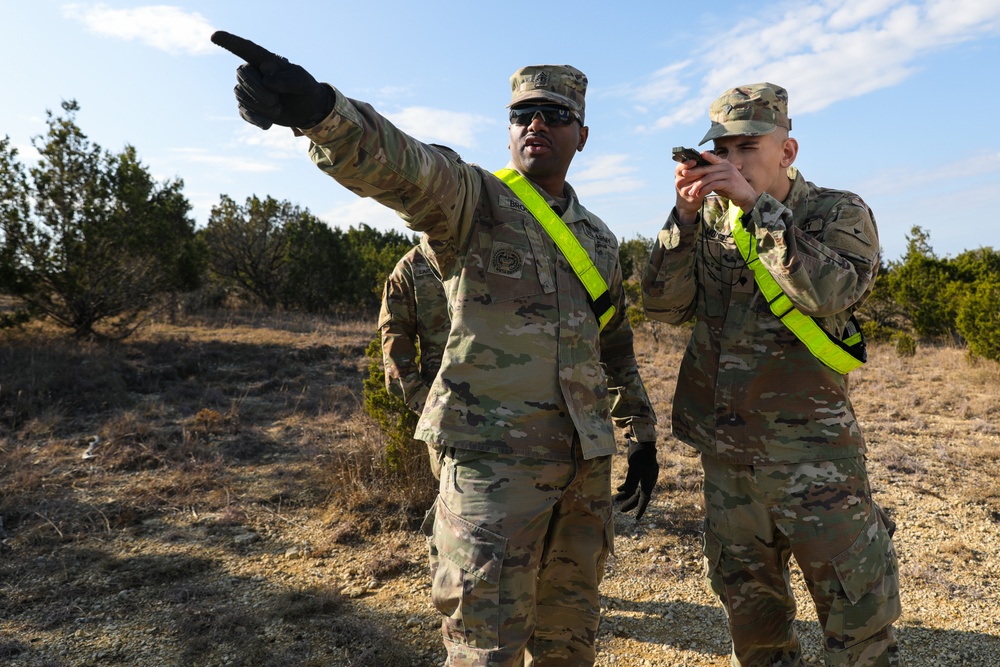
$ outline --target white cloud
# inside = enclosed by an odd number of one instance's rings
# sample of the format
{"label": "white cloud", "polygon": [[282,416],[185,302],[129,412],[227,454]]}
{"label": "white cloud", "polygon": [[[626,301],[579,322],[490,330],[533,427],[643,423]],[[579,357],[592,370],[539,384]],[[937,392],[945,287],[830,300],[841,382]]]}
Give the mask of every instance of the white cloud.
{"label": "white cloud", "polygon": [[882,171],[875,174],[858,188],[870,196],[883,196],[906,195],[911,196],[916,193],[938,192],[942,190],[951,191],[966,187],[973,182],[981,181],[1000,182],[1000,152],[985,152],[948,163],[941,164],[932,169],[918,170],[901,167]]}
{"label": "white cloud", "polygon": [[169,151],[181,161],[193,164],[207,165],[224,172],[259,173],[277,172],[281,168],[272,161],[258,160],[249,160],[243,157],[211,153],[204,149],[196,148],[176,148]]}
{"label": "white cloud", "polygon": [[369,198],[355,197],[347,203],[337,205],[316,216],[332,226],[345,230],[351,227],[357,227],[362,223],[381,231],[395,231],[407,234],[411,233],[405,226],[401,218],[392,210]]}
{"label": "white cloud", "polygon": [[579,159],[575,164],[579,169],[573,169],[568,178],[582,199],[604,195],[636,191],[646,186],[645,181],[632,175],[637,171],[636,167],[627,165],[628,162],[634,162],[634,157],[623,154],[608,154]]}
{"label": "white cloud", "polygon": [[113,9],[104,4],[69,4],[62,7],[64,17],[81,21],[89,30],[98,34],[126,40],[137,40],[151,47],[173,54],[204,55],[218,50],[210,43],[210,36],[214,29],[202,15],[196,12],[187,12],[177,6],[161,5],[152,5],[127,9]]}
{"label": "white cloud", "polygon": [[900,0],[850,0],[846,2],[841,1],[833,5],[834,9],[828,23],[829,27],[836,30],[845,30],[856,26],[869,19],[876,17],[886,11],[894,5],[898,4]]}
{"label": "white cloud", "polygon": [[305,136],[295,136],[290,129],[280,126],[272,126],[268,131],[263,131],[256,127],[241,121],[241,126],[237,134],[236,143],[241,146],[251,147],[258,152],[262,150],[267,157],[283,159],[292,158],[304,158],[307,154],[310,143]]}
{"label": "white cloud", "polygon": [[[711,38],[719,48],[706,49],[700,59],[661,68],[635,89],[631,97],[639,104],[657,103],[657,108],[667,111],[652,121],[653,130],[681,125],[702,116],[713,99],[732,85],[760,81],[772,81],[794,91],[794,105],[796,114],[818,111],[839,101],[898,84],[914,74],[927,53],[985,36],[1000,34],[1000,0],[925,0],[921,2],[898,0],[815,0],[810,4],[799,2],[779,3],[756,13],[760,16],[777,16],[776,20],[746,19],[728,32]],[[696,90],[680,108],[675,101],[686,87]]]}
{"label": "white cloud", "polygon": [[455,112],[427,107],[410,107],[395,113],[385,113],[384,115],[404,132],[424,142],[442,144],[452,147],[476,148],[476,135],[481,129],[495,125],[495,120],[479,115]]}
{"label": "white cloud", "polygon": [[925,169],[901,167],[883,170],[857,185],[857,191],[865,193],[865,200],[875,211],[881,241],[886,259],[899,259],[906,250],[905,237],[916,224],[932,234],[931,244],[937,254],[954,256],[966,250],[987,246],[998,248],[997,237],[989,224],[983,222],[982,216],[955,215],[955,202],[993,202],[1000,196],[1000,152],[993,149]]}

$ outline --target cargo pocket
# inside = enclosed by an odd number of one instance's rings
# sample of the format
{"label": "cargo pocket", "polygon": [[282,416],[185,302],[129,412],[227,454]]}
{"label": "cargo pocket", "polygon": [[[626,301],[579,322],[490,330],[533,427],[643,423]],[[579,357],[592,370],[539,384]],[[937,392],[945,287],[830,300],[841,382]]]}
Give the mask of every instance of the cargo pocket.
{"label": "cargo pocket", "polygon": [[704,558],[703,567],[703,574],[711,589],[724,604],[727,609],[729,605],[725,605],[726,593],[724,579],[720,570],[720,564],[722,553],[722,544],[710,529],[706,520],[704,524],[702,539],[702,549]]}
{"label": "cargo pocket", "polygon": [[498,635],[500,619],[499,600],[499,581],[508,539],[484,529],[452,513],[439,497],[431,511],[435,514],[431,520],[425,518],[423,532],[429,539],[432,576],[432,600],[435,607],[444,616],[443,631],[446,640],[479,649],[494,649],[498,647]]}
{"label": "cargo pocket", "polygon": [[863,529],[850,547],[833,559],[832,563],[844,595],[833,603],[826,633],[846,648],[877,634],[899,617],[901,611],[898,587],[898,569],[896,556],[890,537],[895,525],[876,504],[870,514]]}
{"label": "cargo pocket", "polygon": [[599,557],[597,567],[597,576],[598,584],[602,581],[605,573],[606,564],[609,554],[614,554],[614,539],[615,535],[613,515],[608,518],[604,525],[604,543],[602,552]]}
{"label": "cargo pocket", "polygon": [[888,532],[879,522],[877,512],[872,511],[863,529],[853,544],[846,550],[833,558],[833,565],[846,596],[852,605],[856,605],[864,596],[879,584],[885,574],[887,553],[890,544]]}

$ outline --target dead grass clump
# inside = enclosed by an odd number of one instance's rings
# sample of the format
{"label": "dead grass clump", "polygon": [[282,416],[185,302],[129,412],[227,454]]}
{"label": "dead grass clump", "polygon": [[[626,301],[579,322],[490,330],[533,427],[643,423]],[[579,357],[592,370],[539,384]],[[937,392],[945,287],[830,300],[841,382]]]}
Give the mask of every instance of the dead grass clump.
{"label": "dead grass clump", "polygon": [[270,608],[271,613],[275,616],[287,621],[310,618],[322,615],[340,614],[344,611],[345,601],[339,590],[327,589],[288,590],[275,598]]}
{"label": "dead grass clump", "polygon": [[224,461],[219,458],[208,460],[188,460],[164,470],[160,470],[135,482],[133,486],[121,488],[121,495],[130,499],[133,506],[147,509],[181,508],[194,506],[201,507],[206,511],[221,509],[225,500],[225,491],[231,483],[232,475]]}
{"label": "dead grass clump", "polygon": [[214,563],[208,559],[177,554],[154,554],[150,555],[136,555],[119,558],[106,558],[99,566],[98,571],[105,577],[106,585],[115,590],[121,590],[172,585],[191,580],[195,576],[205,573],[214,567]]}
{"label": "dead grass clump", "polygon": [[[117,345],[79,341],[42,326],[34,326],[20,331],[9,330],[0,332],[0,408],[0,429],[16,432],[27,422],[45,413],[76,417],[94,413],[112,406],[126,406],[131,400],[128,391],[128,367],[123,362]],[[60,418],[56,432],[63,432],[77,424]]]}
{"label": "dead grass clump", "polygon": [[388,548],[378,552],[364,563],[363,570],[368,576],[374,579],[388,579],[396,576],[408,570],[412,565],[411,560],[406,556],[407,546],[405,542],[397,542]]}
{"label": "dead grass clump", "polygon": [[199,601],[178,606],[173,615],[175,630],[184,647],[180,655],[180,664],[212,664],[230,652],[240,655],[237,661],[227,663],[244,667],[263,667],[276,664],[267,660],[266,643],[261,636],[262,621],[261,614],[240,605],[223,601],[213,604]]}
{"label": "dead grass clump", "polygon": [[950,579],[935,566],[922,563],[900,565],[900,578],[905,581],[910,581],[910,587],[935,591],[941,594],[950,595],[953,583]]}
{"label": "dead grass clump", "polygon": [[[413,440],[391,466],[387,458],[387,449],[380,430],[365,416],[358,416],[350,423],[350,436],[331,449],[324,461],[325,487],[331,490],[331,501],[334,506],[371,517],[366,523],[374,520],[387,526],[406,527],[421,519],[437,495],[437,483],[430,470],[429,456],[426,444]],[[345,533],[357,534],[356,529]]]}
{"label": "dead grass clump", "polygon": [[25,644],[21,642],[13,640],[8,640],[0,639],[0,660],[8,660],[16,657],[28,651],[29,647]]}
{"label": "dead grass clump", "polygon": [[928,471],[926,464],[922,459],[909,453],[901,446],[891,441],[879,447],[878,459],[889,471],[904,475],[926,475]]}

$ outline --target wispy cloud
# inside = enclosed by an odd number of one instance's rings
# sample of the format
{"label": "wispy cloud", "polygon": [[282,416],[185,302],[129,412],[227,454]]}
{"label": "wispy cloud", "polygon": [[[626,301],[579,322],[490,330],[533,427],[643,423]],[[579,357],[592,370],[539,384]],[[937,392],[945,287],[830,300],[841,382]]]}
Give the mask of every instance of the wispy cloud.
{"label": "wispy cloud", "polygon": [[1000,152],[991,151],[972,156],[958,161],[941,164],[932,169],[912,169],[905,167],[899,167],[878,172],[858,188],[871,196],[891,196],[904,194],[911,197],[916,193],[938,192],[943,189],[950,191],[968,187],[972,184],[987,181],[995,184],[1000,182]]}
{"label": "wispy cloud", "polygon": [[345,230],[351,227],[357,227],[362,223],[382,231],[394,231],[409,234],[403,222],[394,211],[369,198],[361,198],[353,197],[347,203],[333,207],[322,213],[317,213],[318,217],[332,226]]}
{"label": "wispy cloud", "polygon": [[917,72],[928,53],[987,36],[1000,34],[1000,1],[996,0],[823,0],[811,3],[779,2],[754,14],[774,19],[751,18],[737,21],[738,25],[727,33],[712,36],[711,42],[718,47],[700,50],[698,59],[666,66],[629,88],[637,110],[649,109],[656,117],[642,129],[663,129],[702,118],[709,104],[724,90],[738,84],[770,80],[791,90],[796,115],[820,110],[839,101],[898,84]]}
{"label": "wispy cloud", "polygon": [[240,127],[236,139],[237,145],[253,148],[257,154],[262,153],[271,158],[284,159],[295,158],[302,159],[306,156],[310,143],[305,136],[295,136],[290,129],[279,126],[273,126],[268,131],[264,131],[240,120]]}
{"label": "wispy cloud", "polygon": [[426,107],[409,107],[395,113],[385,113],[385,116],[403,131],[424,142],[445,144],[450,147],[475,148],[477,144],[477,135],[481,130],[495,126],[495,120],[476,114],[461,113]]}
{"label": "wispy cloud", "polygon": [[67,4],[62,7],[64,16],[81,22],[91,31],[98,34],[125,40],[137,40],[149,46],[173,54],[202,55],[217,51],[209,41],[213,28],[206,18],[196,12],[188,12],[179,7],[166,5],[153,5],[123,9],[114,9],[104,4]]}
{"label": "wispy cloud", "polygon": [[634,157],[622,154],[607,154],[578,159],[569,179],[582,198],[636,191],[647,185],[644,180],[633,175],[638,169],[625,163],[634,162]]}
{"label": "wispy cloud", "polygon": [[269,160],[251,160],[241,157],[212,153],[204,149],[194,148],[175,148],[169,152],[180,161],[192,164],[205,165],[228,172],[251,173],[265,173],[278,171],[281,166]]}

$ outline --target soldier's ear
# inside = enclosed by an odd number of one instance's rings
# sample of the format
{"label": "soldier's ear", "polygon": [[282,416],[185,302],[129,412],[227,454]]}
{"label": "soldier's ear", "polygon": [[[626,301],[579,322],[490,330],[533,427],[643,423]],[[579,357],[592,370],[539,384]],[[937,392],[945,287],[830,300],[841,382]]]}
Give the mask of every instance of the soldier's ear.
{"label": "soldier's ear", "polygon": [[577,150],[579,152],[583,150],[589,136],[589,127],[583,125],[580,130],[580,137],[576,151]]}
{"label": "soldier's ear", "polygon": [[793,164],[797,156],[798,148],[797,140],[793,138],[787,138],[783,143],[782,149],[781,166],[783,168],[788,168]]}

